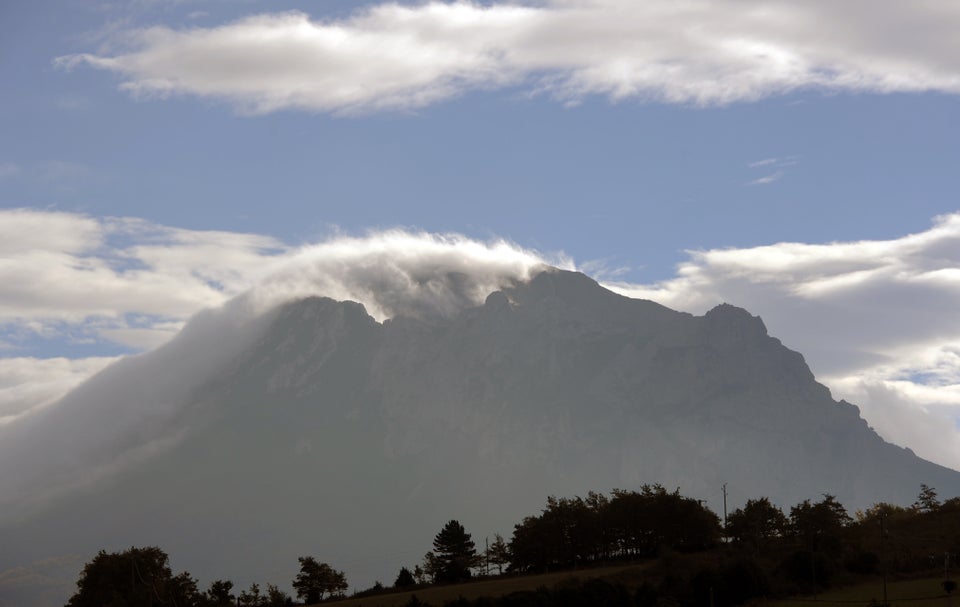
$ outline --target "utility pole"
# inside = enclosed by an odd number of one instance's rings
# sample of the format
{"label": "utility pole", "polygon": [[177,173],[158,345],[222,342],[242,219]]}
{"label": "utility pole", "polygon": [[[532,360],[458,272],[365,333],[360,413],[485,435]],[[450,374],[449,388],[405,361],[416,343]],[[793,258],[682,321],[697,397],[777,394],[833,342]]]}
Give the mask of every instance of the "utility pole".
{"label": "utility pole", "polygon": [[485,536],[485,542],[484,561],[485,565],[484,568],[484,575],[489,578],[489,538]]}
{"label": "utility pole", "polygon": [[727,485],[725,482],[722,487],[723,495],[723,526],[724,540],[725,544],[728,540],[727,533]]}

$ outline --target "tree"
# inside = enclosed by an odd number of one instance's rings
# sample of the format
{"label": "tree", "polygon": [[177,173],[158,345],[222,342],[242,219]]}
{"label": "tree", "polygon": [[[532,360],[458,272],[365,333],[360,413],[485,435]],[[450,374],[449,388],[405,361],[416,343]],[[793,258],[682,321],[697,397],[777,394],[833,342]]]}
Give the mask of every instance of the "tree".
{"label": "tree", "polygon": [[921,490],[916,501],[912,506],[913,509],[919,512],[927,513],[935,511],[941,506],[935,490],[925,484],[921,484]]}
{"label": "tree", "polygon": [[839,553],[841,546],[841,531],[851,520],[844,507],[832,495],[824,494],[823,499],[819,502],[812,504],[809,499],[791,508],[790,519],[792,529],[795,535],[802,541],[811,552],[824,551],[834,553]]}
{"label": "tree", "polygon": [[494,542],[492,542],[486,552],[488,562],[498,567],[498,574],[503,574],[503,565],[508,565],[511,561],[509,547],[500,534],[496,534]]}
{"label": "tree", "polygon": [[344,593],[348,586],[345,576],[342,572],[334,570],[326,563],[319,563],[312,557],[299,557],[300,570],[292,585],[296,589],[298,598],[304,599],[307,604],[321,601],[325,594],[333,596]]}
{"label": "tree", "polygon": [[256,583],[251,583],[249,590],[242,590],[238,599],[238,604],[247,607],[259,607],[263,605],[264,601],[264,597],[261,597],[259,585]]}
{"label": "tree", "polygon": [[414,575],[406,567],[402,567],[394,583],[394,588],[402,589],[410,587],[415,585]]}
{"label": "tree", "polygon": [[769,539],[782,536],[788,527],[788,522],[781,509],[773,505],[768,498],[764,497],[756,500],[748,500],[744,507],[736,510],[728,517],[728,534],[737,542],[749,546],[757,553],[761,552],[761,548]]}
{"label": "tree", "polygon": [[430,581],[430,583],[438,583],[442,577],[442,565],[440,561],[432,551],[428,551],[424,556],[422,566],[415,567],[415,571],[419,569],[423,578]]}
{"label": "tree", "polygon": [[134,607],[174,603],[183,607],[200,607],[204,601],[196,586],[196,581],[186,572],[174,576],[168,564],[168,555],[158,547],[131,548],[115,554],[100,551],[94,559],[86,564],[77,582],[77,591],[69,600],[68,607]]}
{"label": "tree", "polygon": [[450,520],[435,537],[433,543],[435,554],[439,567],[438,575],[434,576],[437,582],[455,582],[470,578],[471,573],[470,569],[477,564],[477,556],[475,544],[463,526],[457,520]]}
{"label": "tree", "polygon": [[413,571],[413,575],[414,579],[418,585],[425,584],[427,580],[428,575],[420,565],[416,565]]}
{"label": "tree", "polygon": [[292,603],[291,597],[277,587],[278,586],[268,583],[266,599],[264,603],[265,607],[285,607]]}
{"label": "tree", "polygon": [[234,586],[232,581],[217,580],[212,582],[209,588],[206,592],[207,599],[214,607],[231,606],[235,604],[236,597],[231,592]]}

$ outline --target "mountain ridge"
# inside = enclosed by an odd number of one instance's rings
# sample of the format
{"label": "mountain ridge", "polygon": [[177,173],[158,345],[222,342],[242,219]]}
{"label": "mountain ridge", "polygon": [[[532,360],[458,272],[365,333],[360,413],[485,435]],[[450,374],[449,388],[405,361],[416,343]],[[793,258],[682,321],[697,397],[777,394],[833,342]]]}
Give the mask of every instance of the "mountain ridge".
{"label": "mountain ridge", "polygon": [[[438,525],[455,516],[481,534],[510,533],[511,524],[539,508],[544,497],[659,483],[708,500],[716,508],[720,485],[729,483],[736,503],[764,495],[785,506],[832,492],[848,507],[912,500],[920,483],[937,487],[946,494],[960,494],[960,473],[921,460],[907,450],[883,442],[849,403],[833,401],[827,388],[816,382],[803,357],[769,336],[761,318],[725,303],[698,317],[613,293],[581,274],[552,269],[489,294],[482,303],[449,316],[411,315],[377,321],[358,303],[313,296],[285,304],[261,319],[258,331],[223,342],[236,350],[203,368],[197,386],[178,386],[190,396],[157,420],[177,425],[174,445],[80,491],[16,528],[0,525],[0,542],[15,548],[0,558],[0,569],[14,565],[13,552],[34,560],[62,553],[139,544],[162,544],[195,574],[210,578],[255,575],[285,584],[292,576],[276,572],[277,563],[318,552],[361,582],[390,576],[398,567],[419,561]],[[159,354],[145,355],[139,365],[177,357],[175,344]],[[370,556],[403,553],[389,563]]]}

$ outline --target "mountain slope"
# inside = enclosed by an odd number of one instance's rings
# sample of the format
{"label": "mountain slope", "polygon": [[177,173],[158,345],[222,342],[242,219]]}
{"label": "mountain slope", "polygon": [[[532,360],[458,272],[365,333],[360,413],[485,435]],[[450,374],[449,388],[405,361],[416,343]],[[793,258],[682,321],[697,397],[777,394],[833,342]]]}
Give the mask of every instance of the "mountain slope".
{"label": "mountain slope", "polygon": [[[513,523],[538,510],[547,494],[566,495],[658,482],[719,507],[719,488],[728,482],[735,506],[750,497],[769,496],[784,506],[832,492],[850,509],[879,501],[910,503],[922,481],[947,495],[960,495],[960,473],[927,462],[878,438],[851,404],[833,402],[827,389],[816,382],[800,355],[768,335],[761,320],[738,308],[723,304],[700,318],[611,293],[579,273],[547,271],[488,296],[484,304],[448,317],[398,317],[378,324],[359,304],[314,297],[291,303],[271,313],[251,335],[224,343],[227,351],[192,382],[164,381],[177,387],[176,406],[155,425],[147,418],[131,437],[167,438],[172,446],[143,457],[108,478],[69,492],[69,501],[53,501],[34,514],[0,526],[0,569],[57,555],[147,544],[164,546],[175,563],[205,580],[227,576],[243,587],[252,581],[288,584],[296,572],[296,556],[312,554],[344,570],[355,584],[390,579],[401,566],[417,563],[444,522],[456,517],[479,537],[496,532],[509,536]],[[138,363],[161,374],[160,359],[176,359],[189,345],[188,339]]]}

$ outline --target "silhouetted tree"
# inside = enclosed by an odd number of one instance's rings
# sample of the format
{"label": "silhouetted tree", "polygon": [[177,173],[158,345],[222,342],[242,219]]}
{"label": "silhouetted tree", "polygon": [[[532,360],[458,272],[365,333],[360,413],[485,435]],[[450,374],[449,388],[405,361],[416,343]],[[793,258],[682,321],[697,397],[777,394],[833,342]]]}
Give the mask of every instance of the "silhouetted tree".
{"label": "silhouetted tree", "polygon": [[267,589],[267,593],[263,605],[266,607],[285,607],[292,604],[292,599],[288,594],[281,590],[276,585],[268,584]]}
{"label": "silhouetted tree", "polygon": [[486,552],[486,557],[489,563],[495,565],[498,569],[498,573],[502,574],[504,566],[511,562],[510,550],[504,539],[500,534],[496,534],[494,542],[490,544]]}
{"label": "silhouetted tree", "polygon": [[925,513],[936,511],[941,505],[935,490],[925,484],[921,484],[921,489],[917,499],[912,506],[914,510]]}
{"label": "silhouetted tree", "polygon": [[415,565],[413,572],[413,576],[417,584],[422,584],[426,583],[428,575],[420,565]]}
{"label": "silhouetted tree", "polygon": [[515,525],[509,548],[511,555],[511,569],[520,571],[547,570],[553,562],[553,556],[550,550],[552,542],[549,532],[541,517],[527,516],[521,522]]}
{"label": "silhouetted tree", "polygon": [[736,510],[728,516],[727,533],[734,541],[748,546],[754,551],[759,553],[762,547],[769,539],[783,536],[788,527],[788,521],[781,509],[773,505],[766,496],[755,500],[748,500],[744,506]]}
{"label": "silhouetted tree", "polygon": [[477,559],[475,544],[461,523],[451,519],[435,537],[433,543],[436,558],[440,569],[435,577],[438,582],[454,582],[468,579],[471,574],[471,568],[476,565]]}
{"label": "silhouetted tree", "polygon": [[604,513],[605,520],[617,551],[624,556],[654,556],[661,548],[666,547],[687,551],[704,549],[713,545],[719,538],[721,529],[719,519],[715,514],[695,500],[681,496],[678,492],[669,493],[661,485],[644,485],[640,492],[615,490]]}
{"label": "silhouetted tree", "polygon": [[884,502],[880,502],[871,506],[864,510],[856,510],[855,515],[856,523],[865,523],[878,521],[882,518],[888,518],[895,516],[912,515],[913,511],[907,508],[897,505]]}
{"label": "silhouetted tree", "polygon": [[307,604],[321,601],[326,594],[333,596],[341,594],[347,589],[348,585],[344,574],[331,568],[327,563],[319,563],[312,557],[299,557],[300,571],[292,584],[297,593],[298,598],[304,599]]}
{"label": "silhouetted tree", "polygon": [[210,586],[206,593],[207,598],[210,604],[215,607],[226,606],[234,606],[236,598],[231,592],[234,586],[232,581],[216,580]]}
{"label": "silhouetted tree", "polygon": [[264,597],[261,597],[259,585],[256,583],[251,583],[250,589],[241,592],[238,598],[238,604],[247,607],[259,607],[263,605],[264,601]]}
{"label": "silhouetted tree", "polygon": [[393,586],[399,589],[407,588],[416,584],[414,577],[410,570],[405,567],[402,567],[398,574]]}
{"label": "silhouetted tree", "polygon": [[158,547],[131,548],[121,553],[109,553],[102,551],[90,562],[86,564],[77,582],[77,591],[69,600],[68,607],[136,607],[153,604],[172,603],[186,607],[200,607],[204,599],[197,589],[196,581],[186,572],[173,576],[168,564],[168,555]]}
{"label": "silhouetted tree", "polygon": [[823,499],[816,503],[811,503],[809,499],[791,508],[790,521],[792,530],[808,549],[813,552],[823,551],[834,554],[838,553],[842,547],[841,540],[842,528],[852,521],[843,506],[832,495],[824,494]]}
{"label": "silhouetted tree", "polygon": [[440,561],[432,551],[428,551],[424,556],[422,568],[418,567],[422,572],[423,577],[433,583],[438,583],[438,582],[442,576],[442,565]]}

